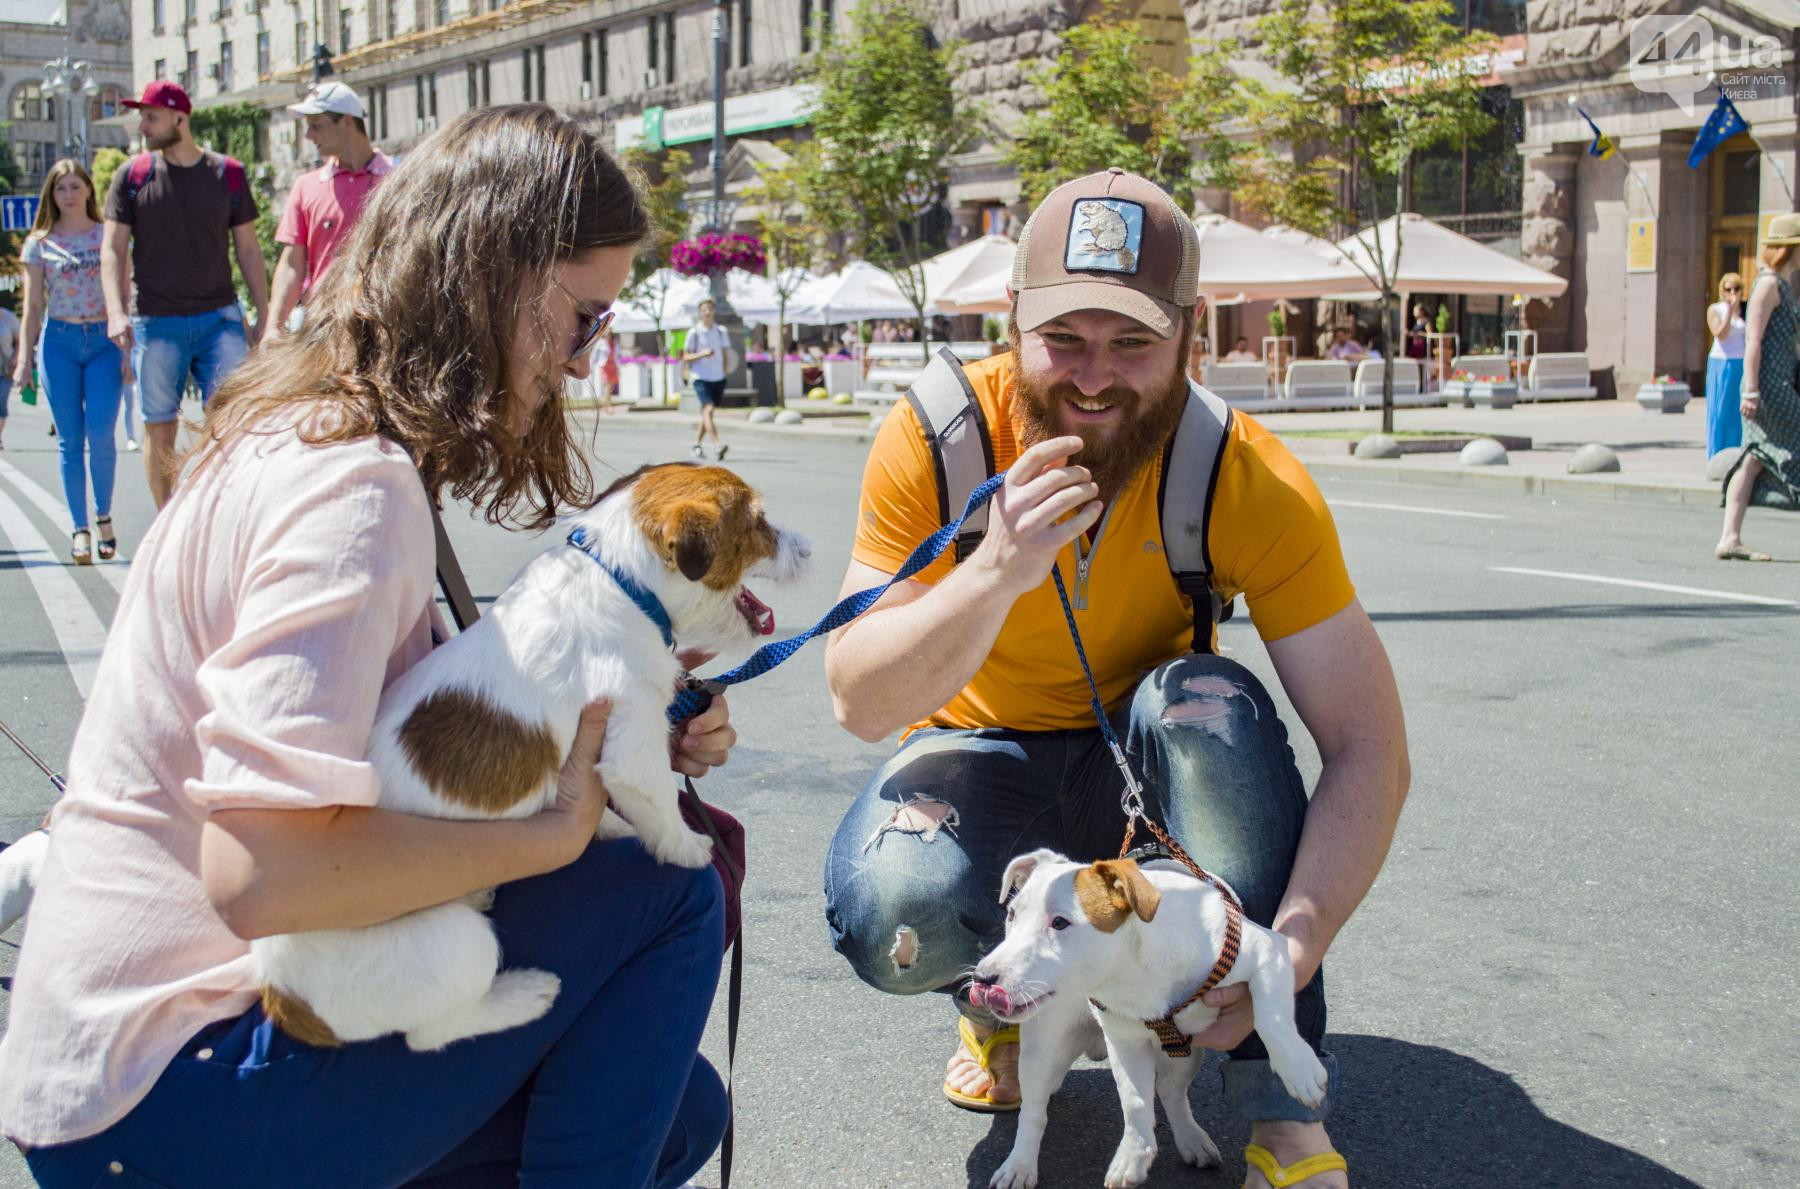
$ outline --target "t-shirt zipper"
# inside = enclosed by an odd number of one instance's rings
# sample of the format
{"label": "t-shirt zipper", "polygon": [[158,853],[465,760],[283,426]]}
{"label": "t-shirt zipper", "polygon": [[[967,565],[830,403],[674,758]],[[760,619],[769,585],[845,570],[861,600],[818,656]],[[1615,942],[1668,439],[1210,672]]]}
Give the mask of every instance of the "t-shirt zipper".
{"label": "t-shirt zipper", "polygon": [[1077,537],[1074,543],[1076,551],[1076,579],[1073,605],[1076,610],[1087,610],[1087,588],[1089,571],[1093,556],[1102,538],[1112,510],[1112,504],[1109,503],[1096,529],[1092,544],[1084,550],[1083,545],[1085,534]]}

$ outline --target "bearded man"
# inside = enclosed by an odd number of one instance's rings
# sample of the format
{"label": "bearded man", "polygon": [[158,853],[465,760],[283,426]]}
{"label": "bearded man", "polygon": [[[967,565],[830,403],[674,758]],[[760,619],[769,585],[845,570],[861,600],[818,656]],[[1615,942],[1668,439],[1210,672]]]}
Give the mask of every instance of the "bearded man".
{"label": "bearded man", "polygon": [[[1190,221],[1154,183],[1115,169],[1067,183],[1045,198],[1022,232],[1012,283],[1011,352],[967,366],[963,375],[980,409],[996,470],[1007,470],[979,546],[959,563],[946,555],[832,637],[826,669],[839,722],[871,742],[904,727],[903,742],[842,820],[826,860],[825,889],[832,940],[863,980],[886,993],[947,992],[959,1012],[959,1043],[943,1082],[946,1098],[975,1110],[1017,1109],[1017,1034],[967,998],[967,972],[1004,934],[999,880],[1011,857],[1044,846],[1085,861],[1116,856],[1125,829],[1120,775],[1100,734],[1050,570],[1060,566],[1104,706],[1144,785],[1147,809],[1192,856],[1233,885],[1250,917],[1287,937],[1296,972],[1296,1022],[1337,1083],[1337,1064],[1323,1047],[1326,1019],[1322,957],[1379,872],[1410,780],[1402,711],[1387,656],[1350,583],[1331,516],[1306,471],[1264,427],[1233,409],[1226,420],[1206,521],[1211,586],[1225,603],[1242,594],[1290,703],[1316,742],[1323,768],[1309,799],[1271,696],[1247,668],[1222,656],[1164,559],[1159,498],[1189,391],[1184,366],[1195,327],[1199,242]],[[1270,1068],[1241,985],[1207,992],[1221,1016],[1194,1041],[1231,1054],[1223,1066],[1226,1100],[1252,1123],[1245,1185],[1347,1186],[1323,1123],[1332,1098],[1311,1109],[1290,1098]],[[901,403],[881,426],[866,467],[846,592],[884,583],[941,520],[936,461],[914,409]]]}

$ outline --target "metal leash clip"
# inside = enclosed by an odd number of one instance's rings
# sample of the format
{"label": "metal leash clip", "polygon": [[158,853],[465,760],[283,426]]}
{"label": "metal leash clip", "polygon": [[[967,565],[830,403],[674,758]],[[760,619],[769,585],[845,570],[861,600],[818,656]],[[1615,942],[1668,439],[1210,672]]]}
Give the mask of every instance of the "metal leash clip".
{"label": "metal leash clip", "polygon": [[1121,805],[1129,820],[1146,817],[1143,796],[1143,791],[1119,742],[1114,738],[1108,740],[1108,745],[1124,780],[1125,790],[1121,797]]}

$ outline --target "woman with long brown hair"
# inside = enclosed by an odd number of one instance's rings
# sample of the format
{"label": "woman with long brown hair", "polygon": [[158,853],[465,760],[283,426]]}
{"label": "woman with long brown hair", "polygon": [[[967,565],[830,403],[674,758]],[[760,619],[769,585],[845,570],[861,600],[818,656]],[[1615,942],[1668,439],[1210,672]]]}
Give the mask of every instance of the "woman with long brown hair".
{"label": "woman with long brown hair", "polygon": [[[595,772],[605,708],[585,712],[553,809],[519,821],[453,822],[383,812],[365,753],[380,692],[447,632],[434,610],[433,500],[471,499],[491,522],[546,527],[559,510],[591,503],[594,485],[560,403],[564,379],[581,377],[648,223],[630,182],[592,136],[544,106],[472,111],[412,151],[374,197],[295,335],[254,354],[211,402],[200,446],[137,554],[74,746],[65,798],[58,803],[0,1050],[0,1130],[22,1145],[40,1185],[343,1186],[532,1184],[631,1187],[679,1185],[707,1160],[724,1130],[725,1098],[718,1076],[695,1055],[720,964],[723,895],[714,872],[657,865],[634,841],[593,842],[607,798]],[[490,888],[504,964],[552,970],[563,982],[552,1009],[532,1024],[416,1054],[398,1036],[325,1050],[292,1038],[264,1017],[248,958],[249,938],[374,923]],[[735,737],[719,705],[682,736],[674,766],[693,775],[722,762]]]}
{"label": "woman with long brown hair", "polygon": [[1800,512],[1800,345],[1800,300],[1794,289],[1800,273],[1800,213],[1777,215],[1770,224],[1761,246],[1761,263],[1745,312],[1745,344],[1740,408],[1743,424],[1743,453],[1725,479],[1722,503],[1725,508],[1721,536],[1714,553],[1719,560],[1770,561],[1770,555],[1742,545],[1741,527],[1750,504]]}
{"label": "woman with long brown hair", "polygon": [[[116,556],[117,542],[110,513],[116,468],[115,431],[124,381],[125,359],[106,333],[106,313],[101,278],[103,226],[91,175],[78,161],[63,158],[50,168],[43,183],[36,220],[20,252],[25,268],[24,321],[12,377],[22,387],[36,370],[40,371],[58,440],[62,481],[73,524],[71,556],[78,565],[92,562],[96,546],[101,561]],[[97,544],[88,522],[88,477],[92,479]]]}

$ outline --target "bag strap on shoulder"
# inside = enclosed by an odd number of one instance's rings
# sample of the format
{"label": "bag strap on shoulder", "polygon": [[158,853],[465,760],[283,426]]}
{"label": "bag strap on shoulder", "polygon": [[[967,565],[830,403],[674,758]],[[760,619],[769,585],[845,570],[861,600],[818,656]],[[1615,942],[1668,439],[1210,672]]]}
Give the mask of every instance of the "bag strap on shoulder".
{"label": "bag strap on shoulder", "polygon": [[1165,453],[1159,502],[1165,559],[1176,584],[1193,604],[1194,626],[1193,651],[1210,653],[1213,627],[1230,617],[1231,610],[1210,582],[1212,568],[1208,546],[1208,531],[1212,502],[1231,425],[1232,411],[1225,401],[1190,380],[1186,409]]}
{"label": "bag strap on shoulder", "polygon": [[[962,361],[947,347],[939,349],[905,395],[916,415],[932,454],[936,471],[940,524],[949,524],[962,511],[974,489],[996,472],[990,438],[980,404],[963,370]],[[989,514],[985,505],[966,520],[955,541],[955,561],[965,560],[984,536]]]}

